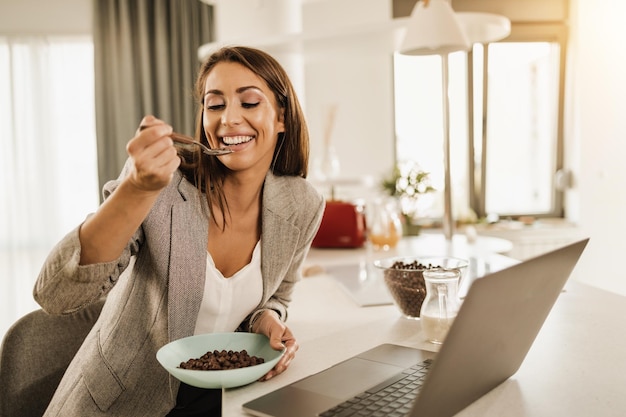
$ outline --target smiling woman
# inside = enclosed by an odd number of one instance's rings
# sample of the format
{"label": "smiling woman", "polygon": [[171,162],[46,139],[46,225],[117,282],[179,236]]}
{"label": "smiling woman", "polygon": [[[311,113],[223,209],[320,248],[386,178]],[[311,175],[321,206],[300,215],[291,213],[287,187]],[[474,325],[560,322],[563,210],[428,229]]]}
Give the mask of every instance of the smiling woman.
{"label": "smiling woman", "polygon": [[[217,416],[221,409],[221,390],[200,390],[190,385],[173,381],[156,360],[157,351],[169,342],[195,334],[239,331],[266,335],[272,349],[285,353],[261,379],[266,380],[286,371],[300,344],[284,322],[293,288],[300,279],[302,265],[319,226],[324,210],[324,199],[306,179],[309,142],[304,116],[289,77],[277,61],[263,51],[245,47],[229,47],[216,52],[202,65],[196,81],[197,114],[196,139],[205,145],[233,147],[234,153],[208,157],[197,147],[193,153],[179,151],[172,141],[173,126],[152,115],[146,115],[137,127],[135,135],[127,143],[127,162],[121,173],[103,187],[104,202],[83,222],[67,233],[49,253],[35,284],[33,294],[42,309],[54,317],[80,310],[107,297],[100,316],[67,369],[47,409],[48,415],[115,416]],[[209,91],[221,92],[216,104],[207,96]],[[232,144],[241,137],[250,138],[247,142]]]}
{"label": "smiling woman", "polygon": [[98,203],[98,196],[93,89],[93,46],[90,37],[69,38],[65,37],[0,37],[0,126],[0,145],[3,150],[0,154],[0,336],[19,317],[38,307],[32,298],[32,288],[46,254],[71,225],[82,220],[85,214],[94,210]]}

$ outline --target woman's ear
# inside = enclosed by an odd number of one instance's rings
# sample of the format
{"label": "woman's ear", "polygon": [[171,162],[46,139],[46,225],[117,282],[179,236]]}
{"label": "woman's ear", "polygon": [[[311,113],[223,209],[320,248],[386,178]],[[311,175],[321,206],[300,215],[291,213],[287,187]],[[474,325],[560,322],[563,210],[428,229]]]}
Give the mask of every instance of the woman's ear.
{"label": "woman's ear", "polygon": [[278,124],[279,124],[278,128],[278,132],[280,132],[284,133],[285,131],[285,124],[284,126],[285,118],[285,110],[282,106],[280,109],[279,107],[278,118]]}

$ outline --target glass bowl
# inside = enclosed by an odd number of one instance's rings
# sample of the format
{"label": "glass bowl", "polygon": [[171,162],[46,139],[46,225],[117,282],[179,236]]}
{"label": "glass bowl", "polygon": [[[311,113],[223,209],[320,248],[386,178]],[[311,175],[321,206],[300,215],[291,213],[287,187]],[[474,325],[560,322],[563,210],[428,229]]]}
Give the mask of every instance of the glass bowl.
{"label": "glass bowl", "polygon": [[382,269],[385,283],[396,305],[404,316],[411,319],[419,319],[421,307],[426,295],[426,288],[423,276],[423,271],[436,268],[447,269],[455,269],[460,271],[460,280],[464,279],[468,271],[469,262],[464,259],[452,257],[420,256],[416,257],[393,257],[374,261],[374,265],[378,268]]}

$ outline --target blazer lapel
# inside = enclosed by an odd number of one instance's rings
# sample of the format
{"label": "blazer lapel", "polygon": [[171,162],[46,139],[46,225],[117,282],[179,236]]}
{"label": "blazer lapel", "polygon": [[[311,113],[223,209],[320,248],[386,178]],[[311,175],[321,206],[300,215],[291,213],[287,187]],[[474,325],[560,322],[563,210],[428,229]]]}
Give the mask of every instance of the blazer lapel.
{"label": "blazer lapel", "polygon": [[168,301],[169,337],[171,341],[193,334],[204,290],[205,281],[208,235],[208,218],[204,196],[191,184],[183,179],[179,185],[179,190],[182,200],[173,205],[171,216],[172,220],[170,264],[169,268]]}
{"label": "blazer lapel", "polygon": [[281,179],[269,173],[266,177],[263,194],[262,243],[262,265],[264,300],[268,298],[268,291],[273,291],[275,284],[275,279],[284,275],[290,264],[284,260],[293,258],[297,248],[300,231],[290,219],[296,211],[294,206],[298,203],[293,199],[292,193]]}

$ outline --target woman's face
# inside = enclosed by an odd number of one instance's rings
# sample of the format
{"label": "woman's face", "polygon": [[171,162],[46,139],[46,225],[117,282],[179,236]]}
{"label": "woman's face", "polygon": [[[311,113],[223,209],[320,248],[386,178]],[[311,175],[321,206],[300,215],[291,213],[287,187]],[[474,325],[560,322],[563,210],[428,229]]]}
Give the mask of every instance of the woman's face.
{"label": "woman's face", "polygon": [[204,94],[203,127],[211,147],[215,148],[227,146],[236,151],[219,158],[230,170],[241,171],[256,168],[265,173],[271,164],[279,133],[284,132],[283,113],[278,107],[274,95],[263,79],[241,64],[229,62],[220,62],[214,66],[208,75],[205,83]]}

